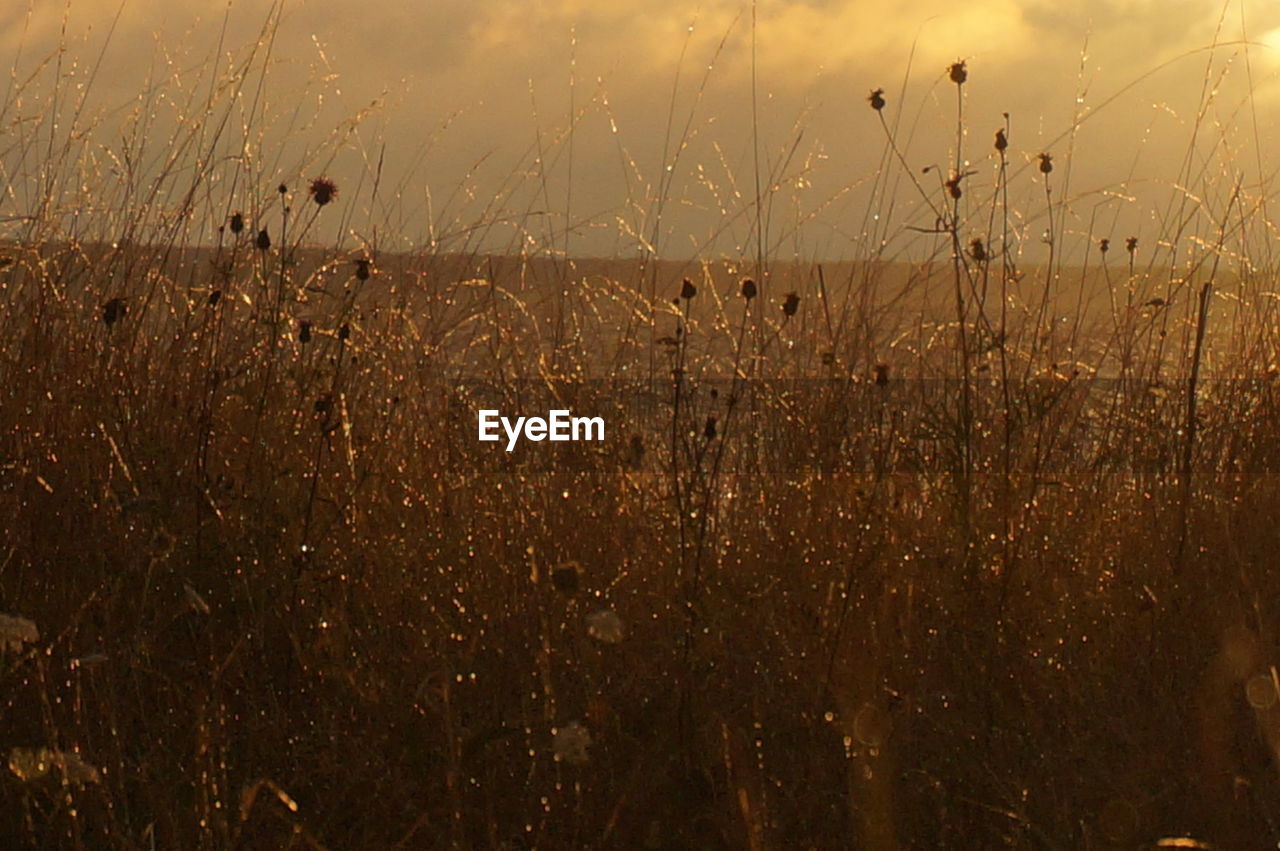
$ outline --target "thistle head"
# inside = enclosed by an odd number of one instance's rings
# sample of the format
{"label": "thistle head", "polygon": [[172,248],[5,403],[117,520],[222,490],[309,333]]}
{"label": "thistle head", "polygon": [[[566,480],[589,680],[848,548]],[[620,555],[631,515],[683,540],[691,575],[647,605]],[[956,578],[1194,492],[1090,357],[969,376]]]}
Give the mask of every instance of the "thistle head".
{"label": "thistle head", "polygon": [[317,177],[311,181],[309,188],[309,193],[314,201],[319,206],[324,206],[331,202],[336,196],[337,192],[336,184],[331,180],[325,177]]}

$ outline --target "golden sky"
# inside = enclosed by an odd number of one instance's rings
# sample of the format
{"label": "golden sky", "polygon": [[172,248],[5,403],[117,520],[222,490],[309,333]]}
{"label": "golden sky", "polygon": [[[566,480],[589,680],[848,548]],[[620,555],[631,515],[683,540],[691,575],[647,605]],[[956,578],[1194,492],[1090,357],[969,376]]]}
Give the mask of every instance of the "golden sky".
{"label": "golden sky", "polygon": [[[964,159],[989,163],[991,134],[1010,112],[1014,160],[1022,166],[1043,149],[1069,161],[1081,233],[1097,213],[1142,228],[1142,211],[1141,186],[1175,183],[1195,125],[1209,126],[1249,181],[1262,187],[1271,177],[1262,154],[1274,147],[1280,71],[1280,3],[1246,0],[1218,4],[1204,0],[761,0],[755,7],[740,0],[427,0],[288,0],[275,31],[270,82],[264,91],[268,132],[288,139],[263,167],[285,178],[314,165],[308,156],[346,118],[379,104],[324,168],[349,188],[382,152],[385,182],[399,193],[399,212],[382,222],[414,238],[443,237],[496,212],[489,201],[520,184],[504,205],[520,225],[495,229],[489,240],[540,240],[595,253],[629,252],[654,233],[664,254],[743,252],[751,237],[757,168],[771,197],[768,241],[775,251],[833,257],[855,253],[868,193],[885,148],[885,133],[865,101],[869,89],[885,87],[903,154],[913,168],[952,162],[957,101],[945,67],[960,58],[967,62]],[[90,101],[104,128],[153,80],[175,88],[200,84],[199,69],[253,44],[274,6],[266,0],[69,0],[8,3],[0,13],[0,64],[20,78],[64,44],[82,79],[102,58]],[[1039,187],[1028,169],[1024,213],[1034,230]],[[1202,118],[1206,77],[1213,94]],[[660,220],[653,201],[668,198]],[[576,114],[573,136],[562,134]]]}

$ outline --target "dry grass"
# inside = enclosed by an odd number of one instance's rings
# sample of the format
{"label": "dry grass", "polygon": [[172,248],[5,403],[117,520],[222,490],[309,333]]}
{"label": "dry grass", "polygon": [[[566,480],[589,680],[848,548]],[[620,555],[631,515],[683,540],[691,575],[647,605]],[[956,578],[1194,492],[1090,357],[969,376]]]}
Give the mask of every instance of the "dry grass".
{"label": "dry grass", "polygon": [[[135,173],[104,163],[21,86],[6,100],[5,177],[15,209],[0,275],[0,611],[0,740],[11,770],[0,782],[0,832],[7,846],[91,848],[717,848],[1131,848],[1186,835],[1226,848],[1272,847],[1280,840],[1276,655],[1280,485],[1270,468],[1280,441],[1269,221],[1241,166],[1206,132],[1189,144],[1202,163],[1168,228],[1126,255],[1121,234],[1074,233],[1084,248],[1064,258],[1071,210],[1060,171],[1013,170],[1003,151],[972,152],[981,174],[922,188],[905,226],[931,225],[931,254],[826,265],[772,262],[567,261],[552,251],[482,254],[478,236],[509,215],[500,210],[424,250],[394,252],[321,236],[350,228],[360,190],[345,186],[324,206],[306,188],[321,157],[283,175],[251,152],[263,107],[247,105],[266,60],[250,52],[233,73],[212,72],[207,98],[168,148],[150,158],[143,125],[133,127]],[[607,442],[506,452],[475,440],[476,408],[543,411],[553,399],[608,420]],[[1056,246],[1038,266],[1021,263],[1010,246],[1028,221]],[[1011,211],[1006,186],[1045,184],[1040,207]],[[867,244],[879,244],[890,195],[870,200]],[[882,185],[906,164],[888,121]],[[741,296],[746,275],[761,281],[755,299]]]}

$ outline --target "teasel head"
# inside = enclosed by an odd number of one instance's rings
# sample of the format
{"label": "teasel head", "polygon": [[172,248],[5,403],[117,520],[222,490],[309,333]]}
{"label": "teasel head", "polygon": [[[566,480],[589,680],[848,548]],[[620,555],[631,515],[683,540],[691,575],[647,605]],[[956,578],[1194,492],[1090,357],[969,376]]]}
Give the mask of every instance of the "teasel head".
{"label": "teasel head", "polygon": [[994,146],[997,152],[1003,153],[1008,147],[1008,140],[1004,129],[1002,128],[996,131],[995,135]]}
{"label": "teasel head", "polygon": [[256,240],[256,246],[259,250],[264,251],[269,250],[272,244],[267,230],[264,228],[259,231]]}
{"label": "teasel head", "polygon": [[741,293],[744,298],[748,300],[755,298],[758,292],[756,282],[751,278],[744,278],[741,285]]}
{"label": "teasel head", "polygon": [[680,297],[687,301],[696,296],[697,290],[694,284],[687,278],[684,278],[682,284],[680,293]]}
{"label": "teasel head", "polygon": [[1138,238],[1134,236],[1126,238],[1126,251],[1131,255],[1135,255],[1138,247]]}
{"label": "teasel head", "polygon": [[967,70],[965,60],[958,60],[949,66],[949,77],[951,81],[959,86],[965,83],[967,79]]}
{"label": "teasel head", "polygon": [[309,192],[314,202],[319,206],[324,206],[331,202],[336,196],[337,192],[336,184],[331,180],[325,177],[317,177],[311,181],[309,188]]}
{"label": "teasel head", "polygon": [[782,310],[785,316],[790,317],[795,315],[798,309],[800,301],[799,295],[794,291],[787,294],[782,306]]}
{"label": "teasel head", "polygon": [[1109,251],[1110,246],[1110,242],[1109,238],[1101,238],[1098,245],[1100,253],[1104,255]]}
{"label": "teasel head", "polygon": [[1040,153],[1038,156],[1039,163],[1038,167],[1040,172],[1044,174],[1048,174],[1052,172],[1053,168],[1052,161],[1052,155],[1048,153]]}
{"label": "teasel head", "polygon": [[962,191],[960,185],[963,176],[956,174],[947,179],[944,183],[944,185],[950,197],[955,200],[959,200],[962,196]]}
{"label": "teasel head", "polygon": [[355,275],[358,280],[365,281],[370,278],[370,267],[371,261],[366,258],[361,258],[356,260],[356,270]]}
{"label": "teasel head", "polygon": [[886,104],[884,97],[884,89],[878,88],[871,91],[867,99],[872,109],[878,112],[882,110]]}
{"label": "teasel head", "polygon": [[229,229],[233,234],[238,235],[243,232],[245,226],[245,222],[243,214],[237,210],[230,218],[229,223]]}

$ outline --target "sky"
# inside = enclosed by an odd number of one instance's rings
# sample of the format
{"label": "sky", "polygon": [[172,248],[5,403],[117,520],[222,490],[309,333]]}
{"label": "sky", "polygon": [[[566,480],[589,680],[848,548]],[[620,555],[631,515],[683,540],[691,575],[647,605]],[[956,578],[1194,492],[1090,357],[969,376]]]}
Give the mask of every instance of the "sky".
{"label": "sky", "polygon": [[[1104,232],[1156,232],[1172,186],[1209,205],[1237,179],[1267,196],[1280,94],[1280,5],[1255,0],[982,0],[759,0],[755,5],[739,0],[436,0],[289,0],[279,5],[263,0],[25,0],[0,10],[0,68],[13,69],[3,121],[45,110],[60,55],[64,78],[93,83],[78,125],[89,128],[98,163],[117,157],[144,101],[152,136],[198,118],[205,86],[244,59],[255,43],[269,67],[253,126],[242,134],[256,138],[254,176],[262,187],[324,174],[335,179],[346,214],[333,238],[437,245],[620,256],[649,249],[673,257],[756,255],[758,236],[770,256],[837,259],[886,248],[893,255],[927,251],[932,213],[901,170],[908,166],[936,203],[956,156],[959,108],[967,210],[979,210],[995,178],[991,136],[1009,114],[1011,166],[1018,175],[1012,199],[1030,247],[1048,219],[1036,154],[1050,151],[1058,164],[1053,188],[1072,201],[1063,226],[1080,242]],[[968,72],[959,104],[947,66],[962,59]],[[6,181],[36,167],[29,154],[6,163]],[[875,88],[885,88],[884,125],[866,101]],[[1190,174],[1183,164],[1194,142],[1201,170]],[[21,208],[33,194],[10,191],[8,203]],[[894,188],[880,189],[887,156]]]}

